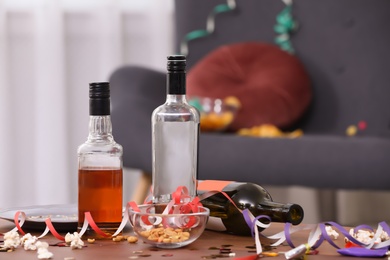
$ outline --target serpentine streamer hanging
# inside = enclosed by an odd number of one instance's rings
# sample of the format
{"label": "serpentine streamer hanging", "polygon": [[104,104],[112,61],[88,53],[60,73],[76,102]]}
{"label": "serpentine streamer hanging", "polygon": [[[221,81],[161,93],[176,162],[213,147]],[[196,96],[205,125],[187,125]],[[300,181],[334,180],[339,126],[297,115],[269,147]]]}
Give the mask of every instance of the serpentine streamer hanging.
{"label": "serpentine streamer hanging", "polygon": [[[275,39],[275,43],[282,49],[290,53],[294,53],[294,49],[290,40],[290,34],[298,29],[298,23],[294,19],[292,13],[292,8],[293,0],[282,0],[286,7],[277,15],[274,30],[278,35]],[[200,29],[192,31],[186,34],[183,38],[180,44],[180,54],[188,56],[189,52],[188,43],[193,40],[206,37],[214,33],[215,29],[215,20],[217,15],[223,13],[229,12],[234,10],[238,7],[235,0],[227,0],[225,4],[220,4],[214,7],[210,13],[207,18],[206,25],[206,29]]]}
{"label": "serpentine streamer hanging", "polygon": [[236,9],[236,1],[234,0],[227,0],[227,4],[222,4],[215,6],[208,16],[207,18],[206,29],[201,29],[192,31],[185,35],[180,45],[180,54],[188,56],[189,52],[188,47],[188,42],[192,41],[193,40],[205,37],[210,35],[214,33],[215,27],[215,18],[218,14],[228,12],[233,10]]}
{"label": "serpentine streamer hanging", "polygon": [[292,4],[293,4],[292,0],[282,0],[286,6],[277,16],[276,19],[277,23],[274,27],[274,31],[278,34],[279,34],[275,39],[275,43],[282,49],[290,53],[294,53],[294,49],[290,40],[290,34],[294,32],[298,29],[298,24],[294,19],[292,13]]}

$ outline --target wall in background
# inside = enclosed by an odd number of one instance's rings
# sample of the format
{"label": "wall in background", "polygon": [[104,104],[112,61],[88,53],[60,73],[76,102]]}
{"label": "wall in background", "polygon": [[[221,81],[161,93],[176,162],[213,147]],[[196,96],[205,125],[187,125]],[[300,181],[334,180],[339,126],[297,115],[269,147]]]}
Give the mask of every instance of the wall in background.
{"label": "wall in background", "polygon": [[0,208],[15,206],[77,202],[77,146],[86,140],[88,133],[88,83],[96,81],[106,81],[114,69],[125,64],[136,64],[164,70],[166,57],[173,51],[173,2],[156,0],[140,1],[131,0],[119,1],[112,0],[78,1],[43,0],[25,1],[16,0],[8,1],[0,1],[0,99],[1,121],[0,134],[2,141],[0,147]]}

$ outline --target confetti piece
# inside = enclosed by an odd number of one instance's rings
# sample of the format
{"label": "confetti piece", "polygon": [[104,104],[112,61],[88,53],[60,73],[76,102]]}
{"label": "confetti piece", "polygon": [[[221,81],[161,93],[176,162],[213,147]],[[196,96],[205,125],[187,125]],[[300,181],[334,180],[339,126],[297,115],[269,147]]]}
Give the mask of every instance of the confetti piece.
{"label": "confetti piece", "polygon": [[255,249],[257,247],[254,245],[252,246],[246,246],[246,248],[251,249]]}
{"label": "confetti piece", "polygon": [[315,255],[319,254],[319,251],[317,250],[311,250],[308,252],[306,252],[306,255]]}
{"label": "confetti piece", "polygon": [[231,249],[229,248],[221,248],[220,251],[222,253],[227,253],[231,252]]}
{"label": "confetti piece", "polygon": [[67,242],[57,242],[59,243],[49,244],[49,246],[52,246],[63,247],[67,247],[69,246],[65,243]]}
{"label": "confetti piece", "polygon": [[275,257],[279,255],[279,253],[275,252],[262,252],[261,254],[262,256],[271,257]]}

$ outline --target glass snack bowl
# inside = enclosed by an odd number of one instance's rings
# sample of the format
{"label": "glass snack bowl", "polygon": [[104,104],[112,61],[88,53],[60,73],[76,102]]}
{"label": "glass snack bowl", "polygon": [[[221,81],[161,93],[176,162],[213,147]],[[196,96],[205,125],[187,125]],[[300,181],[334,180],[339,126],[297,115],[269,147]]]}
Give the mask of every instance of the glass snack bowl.
{"label": "glass snack bowl", "polygon": [[197,108],[200,113],[200,129],[207,132],[218,131],[223,131],[227,129],[234,120],[238,110],[240,107],[240,103],[238,99],[232,96],[224,98],[196,97],[189,98],[189,104]]}
{"label": "glass snack bowl", "polygon": [[[177,248],[185,246],[195,241],[203,233],[209,216],[209,209],[202,206],[198,206],[198,212],[170,214],[162,214],[167,205],[165,204],[144,204],[138,206],[139,212],[131,208],[129,210],[130,223],[132,224],[134,231],[144,242],[160,248]],[[184,205],[174,205],[170,211],[171,212],[180,211],[180,207]]]}

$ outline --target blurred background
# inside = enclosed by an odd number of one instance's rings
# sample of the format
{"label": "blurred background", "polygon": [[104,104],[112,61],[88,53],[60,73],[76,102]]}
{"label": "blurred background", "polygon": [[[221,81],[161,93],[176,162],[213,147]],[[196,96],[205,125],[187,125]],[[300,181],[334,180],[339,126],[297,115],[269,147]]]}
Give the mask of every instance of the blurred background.
{"label": "blurred background", "polygon": [[[21,206],[72,203],[77,203],[77,147],[86,140],[88,133],[88,86],[89,82],[107,81],[111,73],[117,68],[126,64],[136,64],[164,71],[166,56],[175,52],[174,31],[174,6],[172,0],[23,0],[0,0],[0,135],[2,139],[0,147],[0,208]],[[299,187],[284,188],[266,187],[277,201],[291,201],[302,205],[306,214],[304,223],[313,223],[324,220],[337,220],[349,224],[376,223],[390,217],[389,192],[347,191],[316,190]],[[125,201],[130,200],[139,175],[138,169],[126,169],[124,177]],[[361,213],[361,205],[373,205],[375,202],[376,207]],[[129,123],[138,123],[129,118]]]}
{"label": "blurred background", "polygon": [[156,0],[21,0],[0,0],[0,99],[1,121],[0,134],[2,138],[0,149],[0,208],[15,206],[38,205],[77,202],[77,146],[86,141],[88,133],[89,109],[88,87],[90,82],[107,81],[114,69],[124,64],[138,64],[161,70],[165,69],[166,56],[173,51],[173,2],[169,0],[162,1]]}

